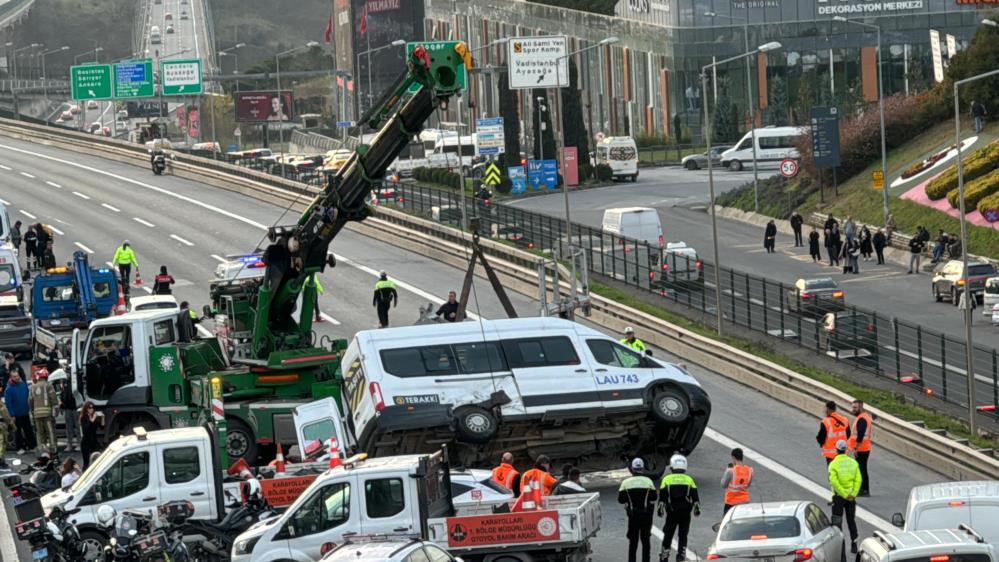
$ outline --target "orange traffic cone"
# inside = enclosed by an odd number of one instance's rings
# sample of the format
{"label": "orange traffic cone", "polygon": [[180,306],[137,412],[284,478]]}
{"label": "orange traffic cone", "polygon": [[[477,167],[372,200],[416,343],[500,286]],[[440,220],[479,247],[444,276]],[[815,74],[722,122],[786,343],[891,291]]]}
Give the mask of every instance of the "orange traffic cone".
{"label": "orange traffic cone", "polygon": [[227,471],[227,474],[231,476],[237,476],[244,479],[252,478],[253,475],[248,464],[244,458],[240,458],[237,462],[231,465]]}
{"label": "orange traffic cone", "polygon": [[338,442],[336,438],[332,437],[330,441],[329,454],[330,454],[329,465],[329,469],[335,468],[341,465],[341,462],[338,449]]}
{"label": "orange traffic cone", "polygon": [[281,444],[279,442],[277,445],[277,452],[275,461],[276,467],[276,475],[281,476],[285,476],[285,461]]}
{"label": "orange traffic cone", "polygon": [[121,284],[118,287],[118,299],[114,311],[114,315],[126,314],[127,310],[127,306],[125,301],[124,296],[123,290]]}
{"label": "orange traffic cone", "polygon": [[141,286],[144,284],[141,278],[141,274],[139,270],[137,269],[136,268],[136,273],[135,286]]}
{"label": "orange traffic cone", "polygon": [[529,485],[529,489],[523,491],[510,511],[516,512],[536,510],[540,509],[541,503],[541,492],[539,484],[536,480],[532,480]]}

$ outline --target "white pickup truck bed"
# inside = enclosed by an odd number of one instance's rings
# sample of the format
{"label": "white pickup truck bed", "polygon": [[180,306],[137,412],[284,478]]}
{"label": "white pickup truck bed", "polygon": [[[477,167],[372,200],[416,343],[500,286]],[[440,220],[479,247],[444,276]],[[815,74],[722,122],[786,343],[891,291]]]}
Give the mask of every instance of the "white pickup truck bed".
{"label": "white pickup truck bed", "polygon": [[[494,513],[493,508],[503,503],[484,503],[471,506],[457,507],[455,517],[429,519],[427,523],[428,539],[439,544],[457,556],[474,556],[498,552],[529,552],[537,553],[556,550],[564,552],[576,549],[583,553],[588,551],[588,542],[599,530],[601,519],[599,495],[595,493],[545,497],[540,510],[511,513]],[[512,508],[514,499],[506,504]]]}

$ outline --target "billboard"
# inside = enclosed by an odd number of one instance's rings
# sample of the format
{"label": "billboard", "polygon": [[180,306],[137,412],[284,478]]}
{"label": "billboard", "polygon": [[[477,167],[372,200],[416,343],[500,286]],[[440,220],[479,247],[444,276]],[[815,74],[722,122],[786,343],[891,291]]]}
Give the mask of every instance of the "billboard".
{"label": "billboard", "polygon": [[289,121],[294,118],[293,109],[293,97],[291,91],[244,91],[235,93],[235,109],[237,122],[270,122]]}

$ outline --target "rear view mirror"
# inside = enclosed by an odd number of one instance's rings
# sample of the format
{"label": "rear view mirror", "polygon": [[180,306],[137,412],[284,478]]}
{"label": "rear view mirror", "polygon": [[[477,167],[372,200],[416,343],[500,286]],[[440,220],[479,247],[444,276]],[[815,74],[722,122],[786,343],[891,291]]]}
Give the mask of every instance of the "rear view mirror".
{"label": "rear view mirror", "polygon": [[892,524],[897,527],[902,528],[904,527],[904,519],[901,513],[893,513],[891,520]]}

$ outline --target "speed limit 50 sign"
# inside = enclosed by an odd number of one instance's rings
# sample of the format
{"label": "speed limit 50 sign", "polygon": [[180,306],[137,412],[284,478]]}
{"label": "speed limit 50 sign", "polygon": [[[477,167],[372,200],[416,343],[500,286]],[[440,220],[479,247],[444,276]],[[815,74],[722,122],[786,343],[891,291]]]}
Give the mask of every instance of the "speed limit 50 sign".
{"label": "speed limit 50 sign", "polygon": [[786,159],[781,161],[780,166],[780,173],[783,177],[788,178],[794,177],[798,172],[799,167],[797,162],[792,159]]}

